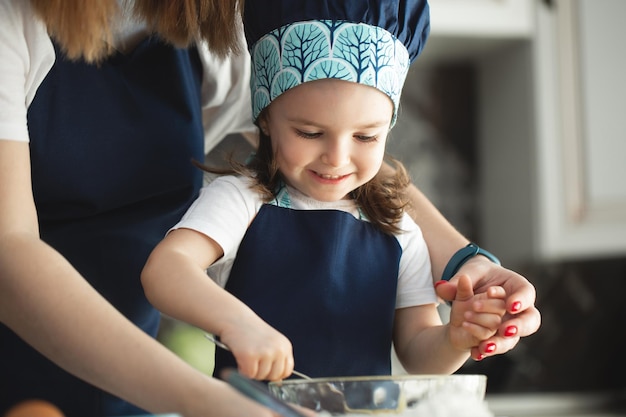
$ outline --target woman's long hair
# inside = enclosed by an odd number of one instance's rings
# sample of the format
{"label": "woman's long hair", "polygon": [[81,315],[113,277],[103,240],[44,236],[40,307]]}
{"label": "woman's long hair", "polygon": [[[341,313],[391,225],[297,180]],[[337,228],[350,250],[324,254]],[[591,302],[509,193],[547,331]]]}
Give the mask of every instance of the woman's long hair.
{"label": "woman's long hair", "polygon": [[[396,169],[390,174],[386,174],[381,171],[370,181],[353,191],[352,195],[358,205],[371,223],[387,234],[401,233],[399,224],[408,203],[405,192],[406,188],[410,183],[408,172],[401,162],[387,155],[384,159]],[[253,179],[253,189],[260,193],[264,202],[268,202],[274,199],[279,188],[282,178],[277,165],[269,136],[259,131],[259,145],[255,154],[245,163],[238,162],[233,156],[229,157],[230,168],[216,168],[194,161],[194,165],[209,173],[221,175],[234,174],[243,175]]]}
{"label": "woman's long hair", "polygon": [[[133,8],[134,16],[145,20],[152,31],[168,42],[178,47],[188,47],[200,38],[206,40],[211,50],[221,57],[241,51],[241,40],[239,34],[244,0],[135,0]],[[121,11],[116,0],[31,0],[31,4],[39,17],[45,22],[50,36],[56,40],[70,59],[83,59],[88,62],[98,62],[112,53],[112,28]]]}

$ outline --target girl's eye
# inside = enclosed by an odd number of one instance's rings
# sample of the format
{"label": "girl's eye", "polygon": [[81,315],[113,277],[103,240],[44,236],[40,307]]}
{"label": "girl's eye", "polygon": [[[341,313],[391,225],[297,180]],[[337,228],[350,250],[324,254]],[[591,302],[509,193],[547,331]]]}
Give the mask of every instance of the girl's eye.
{"label": "girl's eye", "polygon": [[322,133],[314,132],[305,132],[300,130],[296,130],[297,135],[306,139],[313,139],[318,138],[321,134]]}
{"label": "girl's eye", "polygon": [[355,135],[355,137],[358,141],[365,142],[369,142],[376,141],[378,137],[378,136],[375,135],[373,136],[359,135]]}

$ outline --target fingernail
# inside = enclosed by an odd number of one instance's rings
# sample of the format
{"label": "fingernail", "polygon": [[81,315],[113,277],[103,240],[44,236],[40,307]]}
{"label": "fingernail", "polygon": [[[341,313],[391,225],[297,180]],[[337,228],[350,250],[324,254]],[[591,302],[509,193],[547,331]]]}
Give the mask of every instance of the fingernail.
{"label": "fingernail", "polygon": [[435,288],[439,286],[440,285],[447,283],[449,281],[444,280],[440,280],[438,281],[434,284]]}
{"label": "fingernail", "polygon": [[511,305],[511,312],[518,312],[521,308],[522,305],[521,302],[517,301]]}
{"label": "fingernail", "polygon": [[476,359],[474,360],[479,361],[480,361],[484,359],[485,357],[485,355],[481,354],[480,353]]}
{"label": "fingernail", "polygon": [[491,342],[485,346],[485,352],[488,353],[493,353],[496,349],[496,344]]}
{"label": "fingernail", "polygon": [[508,337],[513,336],[517,334],[518,330],[516,326],[508,326],[505,330],[504,335]]}

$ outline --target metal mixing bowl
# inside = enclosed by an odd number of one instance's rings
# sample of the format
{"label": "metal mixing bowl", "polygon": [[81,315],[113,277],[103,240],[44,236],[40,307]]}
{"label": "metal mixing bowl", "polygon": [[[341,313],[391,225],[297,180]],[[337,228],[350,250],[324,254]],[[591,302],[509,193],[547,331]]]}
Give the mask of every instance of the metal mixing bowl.
{"label": "metal mixing bowl", "polygon": [[385,413],[400,413],[416,407],[422,401],[436,395],[462,396],[481,401],[485,398],[487,377],[479,374],[459,374],[455,375],[407,375],[385,376],[341,377],[332,378],[292,379],[269,383],[269,390],[275,396],[285,401],[318,411],[326,411],[334,414]]}

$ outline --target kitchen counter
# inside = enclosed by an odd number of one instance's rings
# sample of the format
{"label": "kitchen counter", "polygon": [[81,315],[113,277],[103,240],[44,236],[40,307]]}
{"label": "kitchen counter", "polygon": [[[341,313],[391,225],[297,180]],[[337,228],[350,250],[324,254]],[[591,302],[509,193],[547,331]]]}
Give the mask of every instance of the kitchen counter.
{"label": "kitchen counter", "polygon": [[[624,394],[618,394],[602,393],[553,393],[487,394],[485,399],[489,409],[495,417],[626,417],[625,398]],[[151,416],[127,416],[130,417],[183,417],[177,414],[163,414]]]}
{"label": "kitchen counter", "polygon": [[487,394],[486,399],[489,408],[496,417],[555,417],[559,416],[576,417],[617,417],[626,415],[626,408],[624,408],[624,396],[601,392],[602,393],[559,393],[505,394]]}

